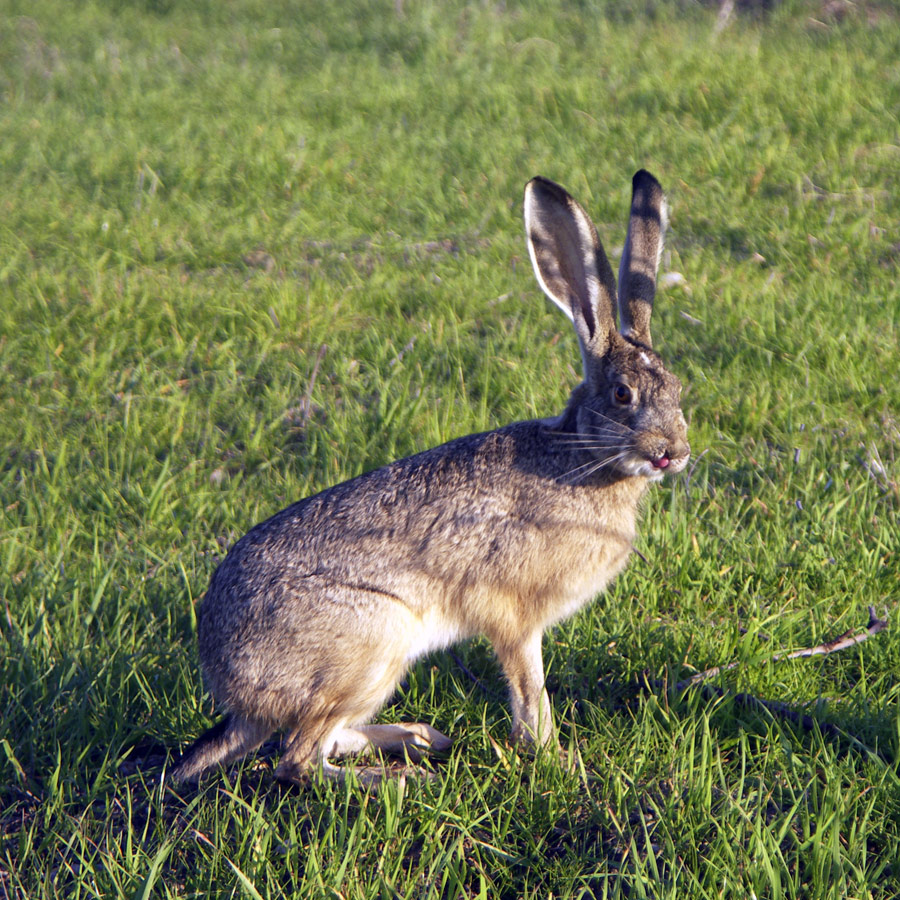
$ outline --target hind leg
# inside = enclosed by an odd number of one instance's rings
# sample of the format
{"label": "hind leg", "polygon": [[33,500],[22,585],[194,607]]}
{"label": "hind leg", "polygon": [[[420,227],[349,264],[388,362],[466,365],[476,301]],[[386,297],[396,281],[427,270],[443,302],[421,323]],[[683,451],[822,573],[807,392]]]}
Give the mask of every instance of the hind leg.
{"label": "hind leg", "polygon": [[361,726],[352,730],[362,736],[366,743],[392,755],[407,756],[414,762],[420,761],[424,751],[444,752],[452,746],[452,740],[441,732],[426,723],[401,723],[397,724],[369,725]]}
{"label": "hind leg", "polygon": [[[346,728],[341,724],[336,726],[320,723],[312,723],[307,721],[288,736],[282,757],[275,771],[276,778],[281,781],[303,786],[319,769],[326,778],[341,781],[346,779],[347,767],[337,766],[329,761],[328,756],[341,756],[364,752],[371,744],[361,732],[355,729]],[[377,785],[382,778],[367,767],[353,767],[358,779],[366,785]]]}
{"label": "hind leg", "polygon": [[[320,768],[324,777],[341,782],[345,781],[352,770],[358,782],[367,787],[377,788],[391,774],[382,766],[359,766],[335,765],[328,758],[364,753],[374,747],[398,755],[403,754],[413,761],[420,761],[423,748],[448,747],[451,741],[430,726],[415,724],[413,728],[421,729],[426,736],[397,725],[377,725],[338,728],[332,731],[315,749],[303,735],[292,735],[275,773],[278,780],[301,785]],[[407,769],[398,773],[401,778],[406,777]],[[416,768],[416,774],[427,775]]]}
{"label": "hind leg", "polygon": [[[276,776],[287,781],[304,781],[312,769],[320,766],[328,777],[340,777],[341,770],[329,764],[329,758],[361,753],[372,747],[417,758],[424,748],[446,749],[450,740],[427,725],[368,725],[387,701],[406,670],[413,648],[426,642],[428,632],[423,618],[391,593],[323,582],[315,600],[309,603],[316,612],[301,632],[295,627],[290,630],[291,644],[284,648],[284,657],[296,661],[290,670],[295,683],[301,688],[294,708],[287,717],[290,731]],[[314,580],[306,578],[297,587],[305,594],[317,587]],[[337,647],[334,635],[341,635]],[[290,684],[283,687],[286,695]]]}
{"label": "hind leg", "polygon": [[451,740],[430,725],[419,723],[405,723],[401,725],[390,724],[349,727],[342,724],[335,726],[317,742],[314,735],[324,730],[305,726],[303,731],[298,730],[289,735],[284,754],[274,774],[280,780],[292,783],[303,783],[319,765],[325,777],[343,781],[351,768],[360,782],[367,786],[377,786],[387,774],[383,767],[337,766],[330,762],[329,758],[360,754],[375,748],[394,755],[405,756],[413,762],[420,761],[425,750],[444,751],[452,745]]}
{"label": "hind leg", "polygon": [[321,723],[306,721],[299,727],[292,730],[285,740],[283,753],[274,774],[277,779],[284,782],[302,785],[312,775],[319,757],[318,746],[322,738],[323,727]]}
{"label": "hind leg", "polygon": [[427,751],[443,752],[452,745],[452,740],[430,725],[423,723],[400,723],[362,725],[337,729],[320,746],[320,759],[364,753],[376,749],[391,755],[408,758],[411,762],[419,762]]}
{"label": "hind leg", "polygon": [[260,746],[273,731],[270,727],[262,723],[232,713],[207,731],[191,745],[168,776],[168,780],[175,784],[197,781],[204,772],[218,765],[226,765]]}
{"label": "hind leg", "polygon": [[[292,731],[286,740],[283,754],[275,773],[277,780],[298,785],[304,785],[319,769],[326,778],[341,781],[345,780],[350,767],[337,766],[329,762],[328,757],[360,753],[369,748],[370,743],[361,731],[332,723],[314,723],[306,720],[302,726]],[[377,785],[383,776],[380,771],[366,767],[352,767],[358,779],[365,785]]]}

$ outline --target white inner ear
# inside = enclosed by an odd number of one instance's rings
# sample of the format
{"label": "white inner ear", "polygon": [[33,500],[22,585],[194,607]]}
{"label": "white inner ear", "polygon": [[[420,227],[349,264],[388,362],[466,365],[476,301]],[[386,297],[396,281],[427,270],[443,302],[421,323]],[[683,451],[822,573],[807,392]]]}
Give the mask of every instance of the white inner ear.
{"label": "white inner ear", "polygon": [[[580,259],[584,272],[584,284],[574,284],[568,279],[563,277],[554,258],[555,271],[550,273],[558,285],[565,285],[567,296],[561,296],[549,286],[542,273],[532,238],[535,221],[540,221],[540,214],[535,209],[534,193],[529,189],[525,195],[524,212],[528,251],[537,282],[545,295],[555,303],[574,324],[575,320],[573,307],[577,304],[590,334],[594,333],[599,326],[597,309],[601,293],[599,274],[594,253],[587,250],[593,248],[594,241],[591,223],[581,208],[573,202],[567,210],[578,233],[577,246],[557,249],[559,253],[569,252]],[[543,265],[548,265],[546,258]],[[582,290],[586,296],[581,296]]]}
{"label": "white inner ear", "polygon": [[554,292],[550,290],[543,277],[536,258],[533,242],[528,239],[527,244],[529,254],[536,279],[543,293],[561,309],[569,319],[574,323],[574,315],[572,311],[571,303],[565,301],[561,298],[557,297]]}
{"label": "white inner ear", "polygon": [[527,190],[525,195],[524,212],[527,239],[526,243],[535,277],[543,293],[563,311],[570,321],[574,322],[574,316],[569,298],[558,297],[549,287],[543,277],[536,254],[533,241],[531,236],[534,231],[534,223],[539,217],[534,208],[534,195],[532,190]]}

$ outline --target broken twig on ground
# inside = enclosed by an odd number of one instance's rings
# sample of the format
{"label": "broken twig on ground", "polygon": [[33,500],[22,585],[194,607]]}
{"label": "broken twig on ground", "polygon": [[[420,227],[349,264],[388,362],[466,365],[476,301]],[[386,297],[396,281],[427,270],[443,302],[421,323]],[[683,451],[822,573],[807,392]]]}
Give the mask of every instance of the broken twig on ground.
{"label": "broken twig on ground", "polygon": [[[832,639],[812,647],[786,653],[776,653],[770,658],[774,662],[798,658],[805,658],[817,655],[826,655],[863,642],[886,628],[888,623],[886,618],[878,618],[873,607],[868,606],[869,620],[863,631],[851,629]],[[711,668],[676,683],[673,689],[677,692],[681,692],[708,679],[735,668],[742,663],[736,660],[729,663]]]}
{"label": "broken twig on ground", "polygon": [[[740,665],[740,661],[733,661],[696,674],[675,684],[673,690],[679,694],[692,687],[698,687],[704,692],[720,697],[732,696],[736,703],[742,706],[762,710],[788,720],[811,732],[817,727],[823,735],[839,740],[843,739],[868,758],[885,763],[878,752],[868,747],[856,737],[832,723],[819,721],[812,716],[798,711],[782,701],[767,700],[748,693],[734,693],[705,681]],[[770,658],[773,662],[829,654],[862,643],[885,629],[888,624],[887,617],[878,618],[873,607],[868,606],[869,621],[863,630],[851,629],[832,639],[809,648],[775,654]],[[658,680],[646,680],[648,687],[666,689],[665,682]]]}

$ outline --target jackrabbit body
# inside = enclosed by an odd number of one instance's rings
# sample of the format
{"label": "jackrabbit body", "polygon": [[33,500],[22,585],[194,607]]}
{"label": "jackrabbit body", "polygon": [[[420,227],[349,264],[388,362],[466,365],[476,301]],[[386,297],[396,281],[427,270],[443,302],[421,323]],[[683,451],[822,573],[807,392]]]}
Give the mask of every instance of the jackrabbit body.
{"label": "jackrabbit body", "polygon": [[490,639],[509,684],[513,739],[546,744],[553,736],[551,709],[544,685],[541,643],[543,631],[588,603],[624,566],[633,546],[639,501],[649,482],[683,469],[689,456],[679,383],[651,348],[649,325],[666,220],[665,198],[657,179],[641,170],[633,178],[630,221],[619,274],[620,293],[593,224],[581,206],[554,182],[536,176],[525,188],[524,217],[529,251],[540,288],[574,321],[585,373],[559,417],[512,424],[486,433],[466,436],[352,479],[292,505],[256,527],[235,544],[214,575],[199,614],[199,649],[207,685],[228,716],[197,740],[170,774],[173,781],[193,781],[208,769],[244,756],[277,730],[288,733],[276,777],[296,782],[319,764],[329,776],[345,773],[328,759],[374,746],[415,756],[423,749],[448,747],[450,740],[427,724],[369,725],[411,663],[427,652],[481,633]]}

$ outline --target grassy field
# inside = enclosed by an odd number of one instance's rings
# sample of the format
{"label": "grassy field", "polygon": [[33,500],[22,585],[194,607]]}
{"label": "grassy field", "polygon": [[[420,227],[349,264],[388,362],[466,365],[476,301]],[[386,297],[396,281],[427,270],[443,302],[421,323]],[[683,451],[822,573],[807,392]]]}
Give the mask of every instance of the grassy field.
{"label": "grassy field", "polygon": [[[741,13],[717,31],[715,8],[682,2],[467,3],[456,0],[208,3],[6,0],[0,18],[0,897],[659,898],[891,898],[900,895],[900,231],[900,17],[891,3],[785,2],[763,18]],[[653,328],[656,346],[683,381],[694,457],[686,475],[654,489],[646,506],[637,559],[597,603],[546,636],[543,655],[567,766],[510,749],[504,688],[488,645],[480,640],[418,662],[382,721],[427,720],[456,739],[434,782],[394,782],[375,796],[352,784],[286,789],[271,777],[277,747],[187,792],[159,789],[161,766],[215,718],[198,674],[194,609],[222,552],[248,528],[296,498],[456,435],[559,411],[577,378],[578,352],[570,326],[542,296],[532,277],[521,228],[521,187],[537,172],[564,183],[590,209],[608,249],[622,248],[631,173],[645,165],[667,186],[673,216]],[[867,622],[867,605],[892,621],[877,638],[829,657],[771,663],[773,652],[807,646]],[[641,688],[640,677],[671,682],[733,658],[744,664],[711,681],[725,693]],[[817,722],[812,730],[734,699],[737,691],[783,702]]]}

